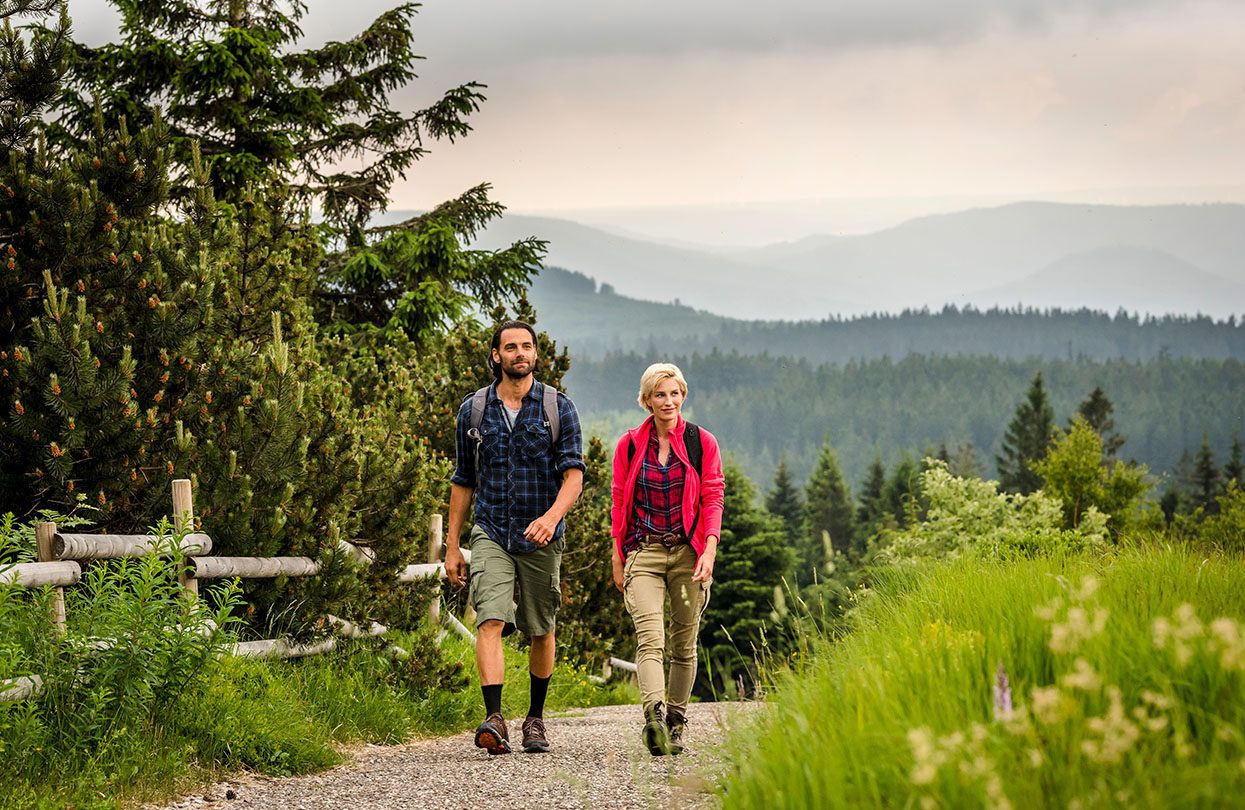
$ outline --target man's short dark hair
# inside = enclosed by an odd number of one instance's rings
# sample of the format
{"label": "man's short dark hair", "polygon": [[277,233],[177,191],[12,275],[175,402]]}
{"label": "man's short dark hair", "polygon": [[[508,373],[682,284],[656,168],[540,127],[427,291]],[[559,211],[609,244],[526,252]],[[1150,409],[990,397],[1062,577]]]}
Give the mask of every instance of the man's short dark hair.
{"label": "man's short dark hair", "polygon": [[525,329],[531,334],[533,344],[538,346],[538,337],[533,326],[523,321],[517,320],[509,320],[498,325],[493,335],[488,361],[494,377],[499,380],[502,376],[501,365],[493,361],[492,350],[499,350],[503,332],[510,329]]}

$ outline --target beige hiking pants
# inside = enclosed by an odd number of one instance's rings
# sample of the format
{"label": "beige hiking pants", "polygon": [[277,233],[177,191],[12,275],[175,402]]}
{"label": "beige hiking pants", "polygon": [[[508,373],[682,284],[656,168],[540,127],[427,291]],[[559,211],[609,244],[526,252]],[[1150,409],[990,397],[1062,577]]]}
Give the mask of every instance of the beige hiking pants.
{"label": "beige hiking pants", "polygon": [[[693,582],[692,576],[696,562],[695,552],[689,544],[681,544],[669,550],[660,545],[647,545],[629,555],[625,563],[624,588],[625,605],[635,624],[637,637],[636,660],[639,684],[645,710],[664,700],[668,708],[684,711],[690,698],[697,667],[697,637],[701,615],[709,600],[710,582]],[[667,646],[665,614],[667,597],[669,597],[669,637],[670,659],[669,687],[667,692],[663,658]]]}

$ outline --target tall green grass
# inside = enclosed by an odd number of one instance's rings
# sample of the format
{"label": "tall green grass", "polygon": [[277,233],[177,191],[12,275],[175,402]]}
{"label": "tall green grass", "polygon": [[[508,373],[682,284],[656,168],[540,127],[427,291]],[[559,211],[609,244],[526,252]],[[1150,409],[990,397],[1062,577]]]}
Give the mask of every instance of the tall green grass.
{"label": "tall green grass", "polygon": [[[840,640],[811,639],[808,664],[777,676],[775,700],[753,727],[737,732],[727,755],[734,765],[722,788],[726,807],[1141,807],[1240,806],[1245,796],[1245,566],[1239,556],[1206,556],[1182,547],[1155,545],[1125,548],[1107,556],[1084,554],[1007,563],[968,558],[924,567],[896,566],[862,599],[853,630]],[[995,697],[1001,674],[1006,678],[1011,707]]]}

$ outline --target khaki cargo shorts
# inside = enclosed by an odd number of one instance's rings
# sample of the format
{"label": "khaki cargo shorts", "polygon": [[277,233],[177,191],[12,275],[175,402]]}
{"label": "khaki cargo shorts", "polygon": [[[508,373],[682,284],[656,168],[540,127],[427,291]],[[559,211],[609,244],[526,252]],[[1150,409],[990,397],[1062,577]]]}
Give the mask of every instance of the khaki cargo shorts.
{"label": "khaki cargo shorts", "polygon": [[[473,526],[469,540],[472,554],[470,566],[469,601],[476,613],[476,627],[489,620],[498,620],[504,623],[503,635],[510,635],[516,628],[529,636],[543,636],[553,631],[556,624],[556,615],[561,603],[560,578],[560,564],[565,545],[564,536],[531,553],[511,554],[494,541],[478,526]],[[518,589],[517,603],[515,593],[517,583]]]}

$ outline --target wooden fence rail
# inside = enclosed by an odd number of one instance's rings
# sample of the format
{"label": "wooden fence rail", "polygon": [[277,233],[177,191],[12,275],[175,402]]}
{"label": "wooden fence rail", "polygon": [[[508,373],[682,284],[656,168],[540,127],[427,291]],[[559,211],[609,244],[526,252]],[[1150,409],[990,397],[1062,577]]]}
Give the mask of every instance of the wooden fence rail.
{"label": "wooden fence rail", "polygon": [[[54,589],[51,607],[53,624],[61,634],[65,629],[64,587],[80,582],[82,571],[80,562],[143,556],[157,550],[165,556],[181,555],[186,568],[179,581],[190,597],[198,596],[198,580],[225,578],[309,577],[321,573],[322,563],[310,557],[208,557],[214,545],[209,535],[199,532],[186,533],[175,549],[171,539],[150,535],[60,533],[53,522],[37,523],[38,562],[14,564],[0,569],[0,586],[50,587]],[[256,658],[294,658],[326,653],[336,648],[336,639],[331,637],[309,644],[295,644],[281,638],[239,642],[228,648],[231,655]],[[437,514],[430,520],[427,562],[408,565],[396,576],[399,582],[409,583],[431,577],[446,578],[441,559],[444,549],[442,516]],[[189,479],[177,479],[172,484],[175,531],[193,526],[193,504]],[[27,699],[40,691],[44,680],[38,674],[0,681],[0,703]],[[349,638],[386,635],[388,628],[375,623],[365,628],[329,615],[326,619],[337,635]],[[475,641],[472,631],[448,611],[441,612],[439,595],[429,604],[429,619],[444,624],[462,637]],[[371,549],[341,540],[337,548],[353,565],[373,565],[377,554]],[[635,672],[635,664],[611,657],[600,680],[608,678],[611,667]],[[470,563],[471,550],[463,549],[464,558]]]}

